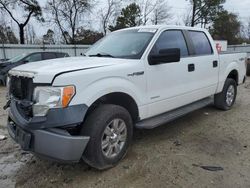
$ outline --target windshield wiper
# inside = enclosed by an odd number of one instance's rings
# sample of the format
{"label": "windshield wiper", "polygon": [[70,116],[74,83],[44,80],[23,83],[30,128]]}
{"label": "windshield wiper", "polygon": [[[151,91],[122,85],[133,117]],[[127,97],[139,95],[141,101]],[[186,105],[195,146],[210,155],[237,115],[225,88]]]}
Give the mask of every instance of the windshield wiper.
{"label": "windshield wiper", "polygon": [[98,54],[89,55],[89,57],[109,57],[113,58],[115,57],[111,55],[106,53],[96,53]]}

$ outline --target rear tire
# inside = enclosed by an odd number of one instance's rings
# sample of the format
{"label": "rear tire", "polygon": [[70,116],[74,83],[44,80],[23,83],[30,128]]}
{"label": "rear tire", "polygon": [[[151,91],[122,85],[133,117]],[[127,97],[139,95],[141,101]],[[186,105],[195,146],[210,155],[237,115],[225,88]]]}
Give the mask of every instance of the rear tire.
{"label": "rear tire", "polygon": [[124,157],[132,140],[133,128],[132,118],[127,110],[120,106],[108,104],[106,104],[98,107],[88,116],[83,126],[81,131],[81,135],[90,136],[90,139],[85,151],[84,152],[82,157],[85,162],[92,167],[96,168],[101,170],[113,167]]}
{"label": "rear tire", "polygon": [[224,85],[223,90],[221,93],[215,95],[214,99],[214,103],[216,107],[222,110],[226,110],[224,111],[230,110],[233,106],[235,102],[237,94],[237,84],[235,80],[230,78],[227,78]]}

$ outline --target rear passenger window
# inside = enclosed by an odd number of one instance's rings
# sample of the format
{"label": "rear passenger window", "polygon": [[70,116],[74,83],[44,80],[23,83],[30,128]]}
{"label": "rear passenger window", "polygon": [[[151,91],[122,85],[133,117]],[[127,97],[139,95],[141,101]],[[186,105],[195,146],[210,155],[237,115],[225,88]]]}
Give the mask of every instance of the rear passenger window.
{"label": "rear passenger window", "polygon": [[42,59],[41,54],[39,53],[36,53],[32,54],[25,58],[24,61],[28,62],[32,62],[41,61]]}
{"label": "rear passenger window", "polygon": [[57,58],[55,53],[44,53],[43,56],[44,60],[53,59]]}
{"label": "rear passenger window", "polygon": [[57,57],[60,58],[69,57],[69,55],[65,53],[57,53]]}
{"label": "rear passenger window", "polygon": [[168,49],[175,48],[179,48],[181,52],[181,57],[184,57],[189,55],[188,50],[185,39],[182,33],[182,31],[174,30],[170,30],[162,33],[155,44],[155,45],[152,50],[151,53],[156,54],[158,54],[161,49]]}
{"label": "rear passenger window", "polygon": [[189,31],[190,36],[192,41],[193,41],[194,46],[196,55],[208,55],[213,54],[212,48],[210,43],[205,33],[204,32],[194,31]]}

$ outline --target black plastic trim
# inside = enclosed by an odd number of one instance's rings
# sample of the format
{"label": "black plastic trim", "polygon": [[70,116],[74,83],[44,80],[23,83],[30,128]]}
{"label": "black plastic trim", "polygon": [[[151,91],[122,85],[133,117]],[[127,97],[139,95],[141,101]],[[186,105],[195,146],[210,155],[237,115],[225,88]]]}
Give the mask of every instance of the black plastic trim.
{"label": "black plastic trim", "polygon": [[187,30],[183,30],[183,34],[186,41],[189,52],[189,56],[191,56],[195,55],[195,51],[193,43],[191,39]]}
{"label": "black plastic trim", "polygon": [[139,129],[152,129],[172,121],[189,113],[204,107],[209,105],[212,104],[213,104],[213,97],[208,97],[192,103],[164,113],[156,116],[145,119],[136,123],[135,127]]}

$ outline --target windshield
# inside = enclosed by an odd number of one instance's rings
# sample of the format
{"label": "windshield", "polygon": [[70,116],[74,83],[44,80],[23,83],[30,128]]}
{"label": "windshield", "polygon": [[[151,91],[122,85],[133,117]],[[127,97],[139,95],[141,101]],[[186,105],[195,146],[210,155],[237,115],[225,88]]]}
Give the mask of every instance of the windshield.
{"label": "windshield", "polygon": [[133,30],[128,30],[116,32],[110,34],[99,41],[95,44],[87,51],[86,56],[108,57],[119,58],[138,59],[142,58],[141,57],[155,33],[156,31],[157,30],[147,29],[135,29]]}
{"label": "windshield", "polygon": [[6,62],[15,63],[21,60],[28,55],[24,53],[24,54],[19,55],[14,57],[15,58],[12,58]]}

